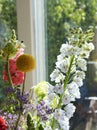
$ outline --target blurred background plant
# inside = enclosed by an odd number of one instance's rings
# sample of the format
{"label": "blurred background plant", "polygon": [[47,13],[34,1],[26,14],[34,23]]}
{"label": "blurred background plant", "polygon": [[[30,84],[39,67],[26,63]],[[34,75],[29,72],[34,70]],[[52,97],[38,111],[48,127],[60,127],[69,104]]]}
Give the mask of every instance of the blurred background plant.
{"label": "blurred background plant", "polygon": [[85,30],[90,26],[92,26],[95,30],[97,23],[97,0],[78,0],[57,0],[51,1],[53,0],[48,0],[47,3],[47,36],[48,54],[48,76],[52,71],[54,67],[57,55],[59,54],[59,49],[61,45],[62,42],[63,44],[66,40],[66,37],[70,28],[73,27],[79,26],[84,30]]}

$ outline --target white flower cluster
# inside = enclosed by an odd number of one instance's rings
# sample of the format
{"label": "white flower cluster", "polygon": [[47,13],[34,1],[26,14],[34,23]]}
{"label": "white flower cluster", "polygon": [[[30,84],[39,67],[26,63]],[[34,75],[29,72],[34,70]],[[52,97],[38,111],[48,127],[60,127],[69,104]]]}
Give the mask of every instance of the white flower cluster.
{"label": "white flower cluster", "polygon": [[39,114],[40,112],[43,119],[43,115],[47,121],[41,121],[42,127],[43,125],[44,130],[69,130],[70,126],[69,125],[69,119],[73,116],[73,112],[74,114],[76,108],[75,107],[71,102],[76,101],[74,100],[81,97],[79,88],[83,85],[83,81],[85,78],[85,72],[87,69],[87,60],[89,57],[90,53],[94,48],[93,42],[92,44],[91,42],[92,40],[91,39],[93,36],[91,32],[89,32],[83,33],[81,29],[79,28],[76,33],[72,34],[68,39],[68,42],[67,42],[63,44],[62,45],[60,49],[60,53],[57,57],[57,60],[56,65],[54,71],[50,74],[51,81],[55,83],[55,85],[52,85],[46,82],[39,83],[34,89],[34,91],[36,95],[36,99],[38,99],[38,104],[42,99],[45,103],[45,105],[49,106],[50,110],[54,110],[52,112],[47,115],[42,113],[42,107],[39,103],[38,107],[40,105],[38,108]]}
{"label": "white flower cluster", "polygon": [[[61,45],[60,51],[60,55],[58,55],[55,69],[50,76],[51,80],[55,82],[54,93],[58,95],[59,95],[60,99],[59,102],[58,107],[59,108],[55,109],[54,116],[55,120],[59,123],[60,127],[60,129],[65,130],[69,130],[69,120],[73,115],[73,114],[75,111],[75,106],[71,103],[69,102],[74,101],[75,101],[76,98],[80,98],[80,94],[79,87],[81,87],[83,84],[83,79],[85,79],[85,72],[87,69],[87,59],[89,58],[90,54],[91,51],[94,50],[94,46],[93,43],[86,41],[83,42],[85,43],[76,44],[72,44],[72,40],[70,38],[67,43]],[[65,107],[62,107],[63,106]]]}

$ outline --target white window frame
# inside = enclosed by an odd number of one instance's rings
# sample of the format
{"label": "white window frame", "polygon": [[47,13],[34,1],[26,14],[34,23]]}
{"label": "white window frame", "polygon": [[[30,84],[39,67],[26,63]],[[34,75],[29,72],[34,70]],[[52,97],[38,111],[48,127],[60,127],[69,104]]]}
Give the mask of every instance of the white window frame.
{"label": "white window frame", "polygon": [[44,16],[44,0],[17,0],[17,17],[18,35],[18,39],[25,42],[26,47],[25,52],[28,53],[33,54],[36,59],[36,70],[33,71],[28,73],[27,76],[26,83],[27,89],[34,85],[35,85],[41,81],[47,80],[46,79],[46,63],[45,46],[45,39]]}

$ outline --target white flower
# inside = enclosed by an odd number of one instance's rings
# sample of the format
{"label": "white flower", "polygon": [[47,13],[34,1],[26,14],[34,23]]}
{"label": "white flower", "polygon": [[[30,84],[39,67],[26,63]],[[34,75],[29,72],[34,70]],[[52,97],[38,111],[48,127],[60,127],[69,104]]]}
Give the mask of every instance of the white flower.
{"label": "white flower", "polygon": [[59,123],[62,130],[69,130],[70,126],[69,125],[69,121],[67,117],[64,117],[64,120],[59,120]]}
{"label": "white flower", "polygon": [[93,49],[94,51],[94,47],[93,43],[90,42],[90,43],[85,42],[85,44],[83,44],[82,48],[83,50],[91,52]]}
{"label": "white flower", "polygon": [[74,46],[67,43],[66,44],[62,44],[61,48],[60,49],[61,54],[64,56],[77,55],[81,54],[80,53],[80,49],[81,50],[78,46]]}
{"label": "white flower", "polygon": [[51,130],[53,129],[49,126],[47,126],[43,129],[46,130]]}
{"label": "white flower", "polygon": [[85,72],[78,70],[77,70],[75,74],[76,76],[80,78],[85,79]]}
{"label": "white flower", "polygon": [[82,50],[80,53],[80,57],[83,58],[84,58],[88,59],[90,55],[90,52],[88,51]]}
{"label": "white flower", "polygon": [[67,106],[66,104],[65,111],[65,115],[70,119],[73,115],[73,114],[75,111],[76,107],[71,103],[70,102]]}
{"label": "white flower", "polygon": [[44,99],[45,103],[55,109],[57,106],[59,102],[59,96],[58,95],[54,93],[51,93],[47,95]]}
{"label": "white flower", "polygon": [[71,50],[72,46],[73,45],[69,45],[67,42],[66,44],[62,44],[61,49],[60,47],[60,51],[62,54],[62,55],[66,56],[64,55],[68,56],[69,54],[69,50]]}
{"label": "white flower", "polygon": [[69,121],[68,117],[65,116],[65,111],[59,108],[60,109],[56,109],[54,114],[54,118],[59,122],[60,126],[62,129],[63,130],[69,130]]}
{"label": "white flower", "polygon": [[50,76],[51,80],[51,81],[55,81],[55,83],[58,83],[64,80],[65,76],[57,69],[55,69],[51,74]]}
{"label": "white flower", "polygon": [[87,63],[85,59],[79,58],[78,57],[77,63],[78,67],[82,69],[80,70],[86,71],[87,69]]}
{"label": "white flower", "polygon": [[64,85],[60,84],[56,84],[54,88],[54,91],[59,94],[62,94],[64,90]]}
{"label": "white flower", "polygon": [[74,77],[73,81],[80,87],[83,85],[83,80],[79,77]]}
{"label": "white flower", "polygon": [[54,91],[54,86],[49,83],[48,86],[49,86],[48,89],[48,94],[51,93],[55,92]]}
{"label": "white flower", "polygon": [[65,59],[63,58],[67,58],[61,54],[57,56],[57,61],[61,61]]}
{"label": "white flower", "polygon": [[82,49],[80,55],[82,58],[89,58],[90,54],[91,51],[94,50],[94,46],[93,43],[89,43],[85,42],[86,43],[82,45]]}
{"label": "white flower", "polygon": [[68,71],[70,63],[70,60],[67,58],[64,59],[64,60],[56,62],[56,67],[59,68],[62,72],[66,73]]}
{"label": "white flower", "polygon": [[73,82],[69,84],[67,84],[67,88],[70,94],[76,98],[80,98],[80,93],[78,85],[74,82]]}
{"label": "white flower", "polygon": [[63,105],[65,105],[71,102],[71,101],[75,101],[75,97],[68,92],[68,90],[66,90],[64,96],[62,97],[62,101]]}
{"label": "white flower", "polygon": [[50,93],[48,96],[49,101],[51,101],[55,98],[56,94],[54,93]]}
{"label": "white flower", "polygon": [[64,120],[65,116],[65,111],[59,108],[60,109],[55,109],[54,116],[55,119],[59,121],[60,120]]}

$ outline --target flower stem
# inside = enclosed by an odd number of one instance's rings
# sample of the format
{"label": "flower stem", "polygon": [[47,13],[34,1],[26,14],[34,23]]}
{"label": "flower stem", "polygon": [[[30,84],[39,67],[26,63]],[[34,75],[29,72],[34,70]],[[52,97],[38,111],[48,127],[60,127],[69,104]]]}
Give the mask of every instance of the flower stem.
{"label": "flower stem", "polygon": [[[24,73],[24,80],[22,90],[22,97],[24,95],[25,85],[26,73]],[[21,114],[22,114],[20,109],[19,113],[18,118],[16,123],[15,130],[17,130],[18,124],[20,120]],[[24,103],[20,102],[20,108],[24,105],[22,104]]]}
{"label": "flower stem", "polygon": [[66,88],[69,78],[71,70],[73,63],[74,59],[74,55],[72,55],[71,58],[70,65],[67,73],[65,78],[64,85],[64,91],[60,96],[58,107],[59,108],[61,106],[62,98],[65,92]]}
{"label": "flower stem", "polygon": [[52,122],[52,130],[55,130],[55,119],[53,117]]}
{"label": "flower stem", "polygon": [[24,73],[24,80],[22,90],[22,97],[24,95],[25,85],[26,73]]}
{"label": "flower stem", "polygon": [[9,56],[7,56],[6,69],[8,77],[9,84],[13,87],[13,84],[11,78],[9,67]]}
{"label": "flower stem", "polygon": [[66,89],[66,86],[68,82],[71,70],[74,59],[74,55],[72,55],[71,58],[70,65],[67,73],[66,76],[64,83],[64,89]]}

